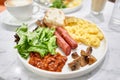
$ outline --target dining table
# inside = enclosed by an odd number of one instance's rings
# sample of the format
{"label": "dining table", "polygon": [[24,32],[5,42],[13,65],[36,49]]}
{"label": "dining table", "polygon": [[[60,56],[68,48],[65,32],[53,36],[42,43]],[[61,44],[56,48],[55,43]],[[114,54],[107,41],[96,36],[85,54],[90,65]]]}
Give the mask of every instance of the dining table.
{"label": "dining table", "polygon": [[66,79],[58,79],[46,77],[41,76],[34,73],[28,70],[23,64],[18,57],[14,47],[17,44],[14,42],[15,38],[14,37],[16,28],[17,28],[16,26],[12,26],[4,23],[2,23],[2,17],[4,13],[6,10],[0,13],[0,49],[0,80],[120,80],[120,44],[120,32],[116,31],[111,29],[109,24],[110,18],[111,17],[114,5],[115,4],[107,0],[107,2],[103,11],[102,12],[102,21],[98,19],[100,21],[96,22],[96,21],[94,22],[94,18],[92,17],[90,17],[91,9],[91,0],[83,0],[82,6],[77,10],[73,12],[65,14],[68,16],[75,16],[80,18],[84,18],[89,20],[92,21],[96,24],[102,29],[104,33],[108,44],[107,47],[107,51],[104,59],[95,69],[88,73],[82,76]]}

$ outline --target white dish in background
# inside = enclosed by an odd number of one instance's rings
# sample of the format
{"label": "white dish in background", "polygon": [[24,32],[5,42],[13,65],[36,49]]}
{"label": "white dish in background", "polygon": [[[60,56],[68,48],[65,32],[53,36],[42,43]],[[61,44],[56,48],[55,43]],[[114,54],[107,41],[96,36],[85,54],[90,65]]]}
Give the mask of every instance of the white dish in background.
{"label": "white dish in background", "polygon": [[[80,67],[80,69],[75,71],[70,71],[70,69],[69,69],[67,64],[72,61],[71,54],[68,56],[67,57],[68,59],[63,69],[62,68],[62,72],[53,72],[47,71],[40,69],[37,68],[33,66],[28,63],[28,60],[23,59],[19,54],[20,53],[16,52],[19,58],[25,66],[26,68],[37,74],[41,76],[53,78],[59,79],[63,79],[72,78],[84,75],[90,72],[96,68],[101,63],[105,57],[107,49],[107,44],[105,34],[104,37],[104,38],[101,42],[100,47],[96,48],[93,48],[93,50],[92,54],[95,58],[96,56],[97,61],[91,65],[88,65],[84,67]],[[79,44],[78,48],[75,50],[78,52],[80,52],[81,49],[86,50],[87,46]],[[37,26],[34,24],[33,24],[29,26],[29,29],[32,30]],[[57,49],[60,53],[64,55],[64,53],[59,49]],[[102,32],[104,35],[103,31],[98,27]]]}
{"label": "white dish in background", "polygon": [[80,5],[72,8],[68,8],[62,9],[60,10],[63,10],[64,13],[70,13],[74,12],[78,10],[82,7],[82,4],[80,4]]}
{"label": "white dish in background", "polygon": [[33,17],[30,19],[25,21],[21,21],[16,19],[12,16],[6,11],[5,11],[1,13],[1,16],[0,21],[5,24],[7,25],[14,26],[19,26],[23,24],[23,23],[27,24],[31,24],[36,22],[37,20],[38,19]]}
{"label": "white dish in background", "polygon": [[[81,0],[81,4],[79,4],[79,5],[72,8],[67,8],[61,9],[65,14],[74,12],[78,10],[82,7],[83,0]],[[42,10],[45,10],[49,8],[49,5],[46,5],[46,6],[40,3],[39,0],[33,0],[42,8],[44,9]]]}

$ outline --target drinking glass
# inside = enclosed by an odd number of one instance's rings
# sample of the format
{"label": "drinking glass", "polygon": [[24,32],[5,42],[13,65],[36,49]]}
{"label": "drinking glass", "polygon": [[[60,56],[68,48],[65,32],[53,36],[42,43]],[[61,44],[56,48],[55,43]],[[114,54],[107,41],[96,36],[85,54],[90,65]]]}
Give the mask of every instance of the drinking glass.
{"label": "drinking glass", "polygon": [[91,7],[91,11],[92,13],[97,15],[101,13],[105,6],[105,4],[107,0],[92,0]]}
{"label": "drinking glass", "polygon": [[111,17],[109,24],[110,29],[112,29],[120,32],[120,0],[116,0],[115,4],[114,5],[113,11]]}
{"label": "drinking glass", "polygon": [[102,12],[104,8],[107,1],[108,0],[91,0],[91,9],[90,13],[85,17],[95,23],[100,24],[98,23],[104,22],[104,17]]}

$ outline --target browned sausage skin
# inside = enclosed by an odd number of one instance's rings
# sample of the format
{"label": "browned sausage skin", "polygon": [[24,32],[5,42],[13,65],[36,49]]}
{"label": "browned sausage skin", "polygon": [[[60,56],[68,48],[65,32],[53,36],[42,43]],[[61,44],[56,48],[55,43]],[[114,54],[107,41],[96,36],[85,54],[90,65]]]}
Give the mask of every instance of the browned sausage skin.
{"label": "browned sausage skin", "polygon": [[69,55],[71,51],[71,48],[68,44],[60,35],[56,30],[55,33],[57,40],[56,39],[57,43],[57,44],[62,50],[66,55]]}
{"label": "browned sausage skin", "polygon": [[64,39],[70,46],[72,49],[78,48],[77,47],[78,45],[76,41],[70,36],[66,30],[61,27],[57,27],[56,29],[57,31]]}

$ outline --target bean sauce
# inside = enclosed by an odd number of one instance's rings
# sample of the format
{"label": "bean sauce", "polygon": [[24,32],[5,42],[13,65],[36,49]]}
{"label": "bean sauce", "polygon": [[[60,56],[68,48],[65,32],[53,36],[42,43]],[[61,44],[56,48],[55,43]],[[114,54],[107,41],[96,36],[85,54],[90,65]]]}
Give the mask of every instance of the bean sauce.
{"label": "bean sauce", "polygon": [[42,57],[38,54],[40,53],[35,53],[31,52],[30,54],[30,58],[29,63],[30,64],[40,69],[46,70],[49,71],[57,72],[61,72],[63,67],[65,64],[67,60],[67,57],[65,56],[63,56],[59,53],[58,53],[54,55],[49,54],[44,57]]}

